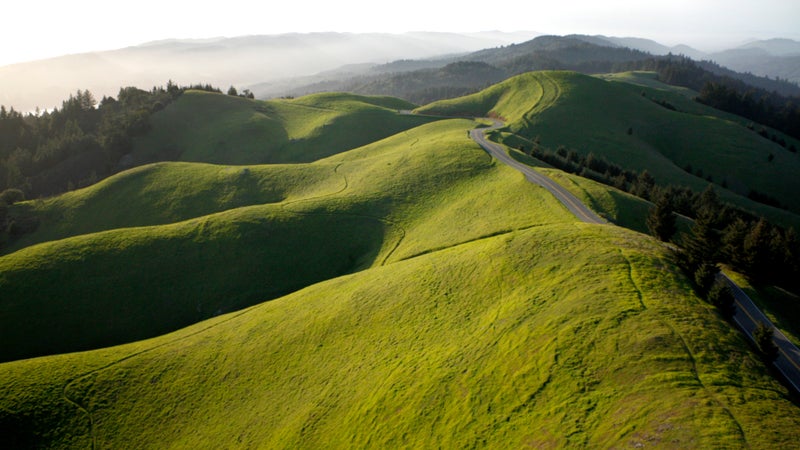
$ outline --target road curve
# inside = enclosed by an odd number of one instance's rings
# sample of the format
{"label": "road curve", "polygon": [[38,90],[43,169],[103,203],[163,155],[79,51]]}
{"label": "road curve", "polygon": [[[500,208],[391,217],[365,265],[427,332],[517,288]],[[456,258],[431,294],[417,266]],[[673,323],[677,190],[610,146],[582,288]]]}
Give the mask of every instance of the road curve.
{"label": "road curve", "polygon": [[587,207],[571,193],[548,177],[536,171],[531,167],[513,159],[501,146],[488,140],[485,135],[485,131],[494,130],[504,125],[501,121],[495,120],[493,126],[486,128],[478,128],[470,130],[469,136],[493,157],[519,171],[530,181],[545,188],[571,212],[580,220],[587,223],[605,224],[608,222]]}
{"label": "road curve", "polygon": [[759,323],[763,323],[773,330],[773,340],[779,349],[779,353],[774,365],[796,392],[800,393],[800,350],[780,331],[772,323],[754,303],[744,291],[725,275],[719,275],[728,283],[734,295],[736,309],[733,319],[751,340],[755,342],[753,335],[755,329]]}
{"label": "road curve", "polygon": [[[758,323],[762,322],[773,329],[773,340],[779,348],[779,354],[774,365],[796,392],[800,393],[800,350],[779,330],[772,323],[758,308],[750,298],[731,280],[726,275],[720,274],[731,287],[735,300],[735,311],[733,319],[742,331],[754,342],[753,333]],[[532,168],[514,159],[499,145],[488,140],[484,132],[502,127],[504,123],[495,119],[493,125],[488,128],[473,129],[469,131],[469,136],[493,157],[523,173],[528,180],[543,187],[553,194],[560,202],[580,220],[588,223],[603,224],[608,223],[592,211],[564,188],[545,175],[538,173]]]}

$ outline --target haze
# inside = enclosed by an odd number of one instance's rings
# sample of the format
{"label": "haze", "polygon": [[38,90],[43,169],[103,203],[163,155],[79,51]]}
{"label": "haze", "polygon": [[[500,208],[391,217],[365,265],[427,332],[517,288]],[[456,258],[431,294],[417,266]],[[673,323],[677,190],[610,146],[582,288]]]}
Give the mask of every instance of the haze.
{"label": "haze", "polygon": [[488,30],[514,31],[531,30],[551,34],[579,33],[645,37],[671,45],[682,43],[707,51],[742,43],[747,40],[780,37],[800,39],[800,2],[781,0],[675,1],[665,2],[568,0],[548,1],[512,0],[494,3],[475,0],[457,2],[432,2],[428,0],[410,0],[389,5],[358,0],[269,2],[258,3],[239,0],[220,2],[169,2],[150,0],[130,2],[44,0],[37,2],[15,1],[4,5],[4,35],[10,37],[0,52],[0,66],[66,54],[119,48],[167,38],[199,38],[323,31],[362,32],[450,31],[457,32]]}

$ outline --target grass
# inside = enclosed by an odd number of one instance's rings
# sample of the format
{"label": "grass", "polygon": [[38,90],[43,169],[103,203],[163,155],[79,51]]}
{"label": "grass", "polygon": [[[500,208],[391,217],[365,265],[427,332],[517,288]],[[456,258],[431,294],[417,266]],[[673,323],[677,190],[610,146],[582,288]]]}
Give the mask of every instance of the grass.
{"label": "grass", "polygon": [[[4,322],[21,324],[2,328],[3,341],[16,343],[0,351],[0,361],[94,348],[155,336],[215,315],[276,297],[323,280],[464,242],[541,223],[542,213],[554,221],[570,219],[564,207],[529,185],[513,170],[495,165],[466,135],[465,130],[474,125],[468,120],[436,122],[346,153],[307,165],[235,167],[169,162],[135,169],[94,186],[45,201],[28,203],[44,219],[39,229],[18,245],[25,246],[0,258],[0,291],[6,300],[0,306]],[[122,198],[131,198],[121,215],[114,206]],[[27,320],[33,309],[44,311],[35,318]],[[514,208],[521,202],[528,202],[532,209]],[[37,335],[38,329],[51,329],[52,333]],[[477,194],[484,191],[504,200]],[[454,226],[441,227],[443,221]]]}
{"label": "grass", "polygon": [[[654,446],[670,448],[784,448],[797,443],[800,413],[742,337],[694,294],[663,245],[642,234],[614,226],[581,224],[544,190],[524,181],[520,173],[492,161],[465,133],[477,123],[463,119],[432,122],[308,164],[239,167],[181,163],[157,164],[126,172],[93,187],[48,200],[21,204],[47,219],[26,245],[0,258],[0,328],[3,359],[62,353],[0,364],[0,447],[198,448],[243,447],[280,448],[516,448],[520,447],[599,448]],[[635,223],[641,202],[565,175],[560,181],[620,222]],[[344,98],[320,96],[292,102],[323,107]],[[114,200],[141,214],[115,213]],[[83,352],[65,353],[115,342],[130,343]]]}
{"label": "grass", "polygon": [[[292,448],[413,447],[614,447],[647,444],[675,448],[783,447],[795,441],[800,414],[735,332],[692,294],[684,279],[673,270],[664,251],[648,239],[623,229],[566,222],[549,224],[482,239],[314,285],[283,298],[211,320],[159,338],[92,352],[57,356],[0,365],[1,425],[16,417],[18,437],[44,445],[86,446],[92,440],[100,447],[216,447],[231,445]],[[26,427],[47,433],[23,434]],[[11,417],[9,411],[28,411]]]}
{"label": "grass", "polygon": [[44,200],[16,205],[18,211],[36,216],[41,223],[36,232],[26,235],[3,251],[7,253],[35,244],[84,234],[121,228],[167,224],[250,205],[272,204],[320,195],[341,189],[344,181],[335,172],[336,166],[323,164],[307,165],[266,165],[246,167],[174,162],[146,165],[120,173],[89,187]]}
{"label": "grass", "polygon": [[[695,170],[702,169],[704,177],[710,175],[715,183],[724,184],[730,189],[719,188],[722,198],[756,214],[785,225],[800,226],[800,197],[795,195],[797,185],[793,175],[800,170],[800,158],[745,127],[744,120],[693,102],[680,90],[672,90],[650,79],[645,86],[606,80],[569,72],[539,72],[516,77],[471,96],[427,105],[417,111],[435,114],[448,114],[463,110],[476,115],[494,114],[506,118],[510,146],[519,141],[514,135],[530,140],[538,137],[543,146],[554,149],[560,145],[575,149],[579,154],[586,155],[591,152],[628,169],[639,171],[648,170],[659,183],[687,186],[697,191],[704,190],[709,181],[683,170],[688,164]],[[751,189],[772,196],[789,207],[792,213],[750,201],[746,196]],[[651,100],[665,100],[675,105],[680,111],[670,111]],[[514,96],[505,92],[531,93],[527,96]]]}
{"label": "grass", "polygon": [[132,155],[132,163],[137,164],[164,159],[221,164],[264,164],[309,162],[363,145],[434,120],[428,117],[404,115],[397,113],[402,109],[410,109],[415,106],[397,99],[358,96],[347,94],[322,94],[287,100],[259,101],[201,91],[188,91],[175,102],[152,118],[152,130],[136,141]]}
{"label": "grass", "polygon": [[477,93],[460,98],[440,101],[418,108],[414,111],[420,114],[436,114],[448,116],[465,116],[476,117],[495,116],[509,122],[519,121],[548,107],[558,97],[560,86],[556,83],[548,72],[531,72],[510,79],[497,84]]}

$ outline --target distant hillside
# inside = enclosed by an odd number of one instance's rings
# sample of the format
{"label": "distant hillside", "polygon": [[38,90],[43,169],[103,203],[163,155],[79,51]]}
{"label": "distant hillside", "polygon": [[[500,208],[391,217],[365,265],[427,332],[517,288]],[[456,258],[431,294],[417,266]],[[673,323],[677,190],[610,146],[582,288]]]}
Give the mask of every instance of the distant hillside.
{"label": "distant hillside", "polygon": [[[89,91],[80,91],[62,104],[61,110],[36,116],[0,108],[0,192],[6,189],[19,189],[29,198],[48,196],[87,186],[122,170],[151,162],[176,160],[230,164],[295,162],[311,161],[379,139],[435,119],[409,116],[397,112],[416,106],[395,98],[361,96],[346,94],[323,94],[296,100],[256,101],[242,96],[224,95],[213,88],[200,86],[206,90],[180,88],[171,83],[167,88],[155,88],[151,91],[123,87],[117,98],[105,97],[98,103]],[[0,224],[0,243],[5,227]]]}
{"label": "distant hillside", "polygon": [[800,42],[787,39],[774,39],[770,40],[753,42],[738,48],[715,53],[707,58],[731,69],[741,72],[746,72],[761,76],[778,77],[800,85]]}
{"label": "distant hillside", "polygon": [[[339,90],[349,92],[356,92],[367,95],[388,95],[404,98],[416,104],[424,104],[443,98],[457,97],[474,92],[479,87],[484,87],[506,79],[508,75],[507,71],[485,63],[464,61],[450,63],[443,67],[416,69],[411,67],[425,66],[425,62],[418,64],[400,62],[374,68],[368,73],[341,81],[326,81],[306,86],[300,90],[311,92],[318,91]],[[440,63],[431,63],[436,67]]]}
{"label": "distant hillside", "polygon": [[[345,71],[319,75],[311,79],[298,79],[291,83],[276,84],[264,83],[250,86],[257,96],[301,95],[322,91],[346,91],[399,96],[420,104],[434,99],[430,94],[439,94],[438,99],[451,98],[479,90],[495,82],[503,73],[507,77],[535,70],[569,70],[590,74],[638,70],[653,70],[648,68],[665,61],[686,59],[675,57],[681,49],[671,56],[666,55],[671,50],[654,42],[629,38],[609,38],[602,36],[571,35],[567,36],[540,36],[527,42],[482,50],[461,56],[417,61],[404,60],[351,72]],[[708,73],[708,78],[727,77],[770,92],[775,91],[784,95],[800,96],[800,85],[746,73],[739,73],[708,61],[696,61],[695,66]],[[434,72],[456,62],[477,62],[490,65],[494,69],[483,66],[469,75],[454,78]],[[445,80],[451,83],[452,90],[440,89]],[[646,53],[652,50],[659,50],[656,54]],[[460,66],[460,70],[471,66]]]}
{"label": "distant hillside", "polygon": [[189,91],[176,102],[154,116],[151,121],[152,130],[136,141],[127,164],[133,165],[160,160],[173,160],[230,164],[246,164],[308,162],[363,145],[436,119],[403,115],[398,111],[414,108],[413,104],[396,98],[372,97],[340,93],[316,95],[295,99],[260,101],[199,91]]}

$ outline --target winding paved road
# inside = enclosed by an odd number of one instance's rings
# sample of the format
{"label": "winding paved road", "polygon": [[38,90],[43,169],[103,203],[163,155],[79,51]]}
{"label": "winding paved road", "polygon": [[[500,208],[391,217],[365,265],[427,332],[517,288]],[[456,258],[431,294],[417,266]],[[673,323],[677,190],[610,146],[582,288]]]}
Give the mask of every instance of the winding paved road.
{"label": "winding paved road", "polygon": [[730,286],[735,298],[736,310],[733,319],[751,340],[755,341],[752,334],[760,321],[773,328],[773,340],[778,347],[779,353],[774,363],[775,368],[780,371],[791,386],[800,394],[800,350],[779,330],[773,324],[758,308],[742,289],[726,276],[721,275]]}
{"label": "winding paved road", "polygon": [[[779,349],[779,355],[774,364],[775,368],[780,371],[796,392],[800,393],[800,350],[785,337],[757,307],[749,297],[732,281],[726,275],[721,275],[730,285],[734,295],[736,309],[733,319],[753,342],[753,332],[760,321],[773,328],[773,339]],[[589,223],[603,224],[608,223],[592,211],[564,188],[545,175],[536,172],[533,168],[513,159],[500,145],[487,140],[484,132],[503,127],[503,122],[494,119],[494,124],[488,128],[471,129],[468,135],[488,153],[500,161],[523,173],[529,181],[543,187],[553,194],[559,201],[581,221]]]}
{"label": "winding paved road", "polygon": [[543,187],[553,194],[562,204],[580,220],[587,223],[606,224],[607,222],[587,207],[571,193],[548,177],[537,172],[533,168],[518,161],[509,156],[502,146],[487,140],[485,135],[485,131],[494,130],[504,125],[501,121],[495,120],[493,126],[488,128],[479,128],[470,130],[470,137],[474,140],[489,154],[502,162],[523,173],[529,181]]}

